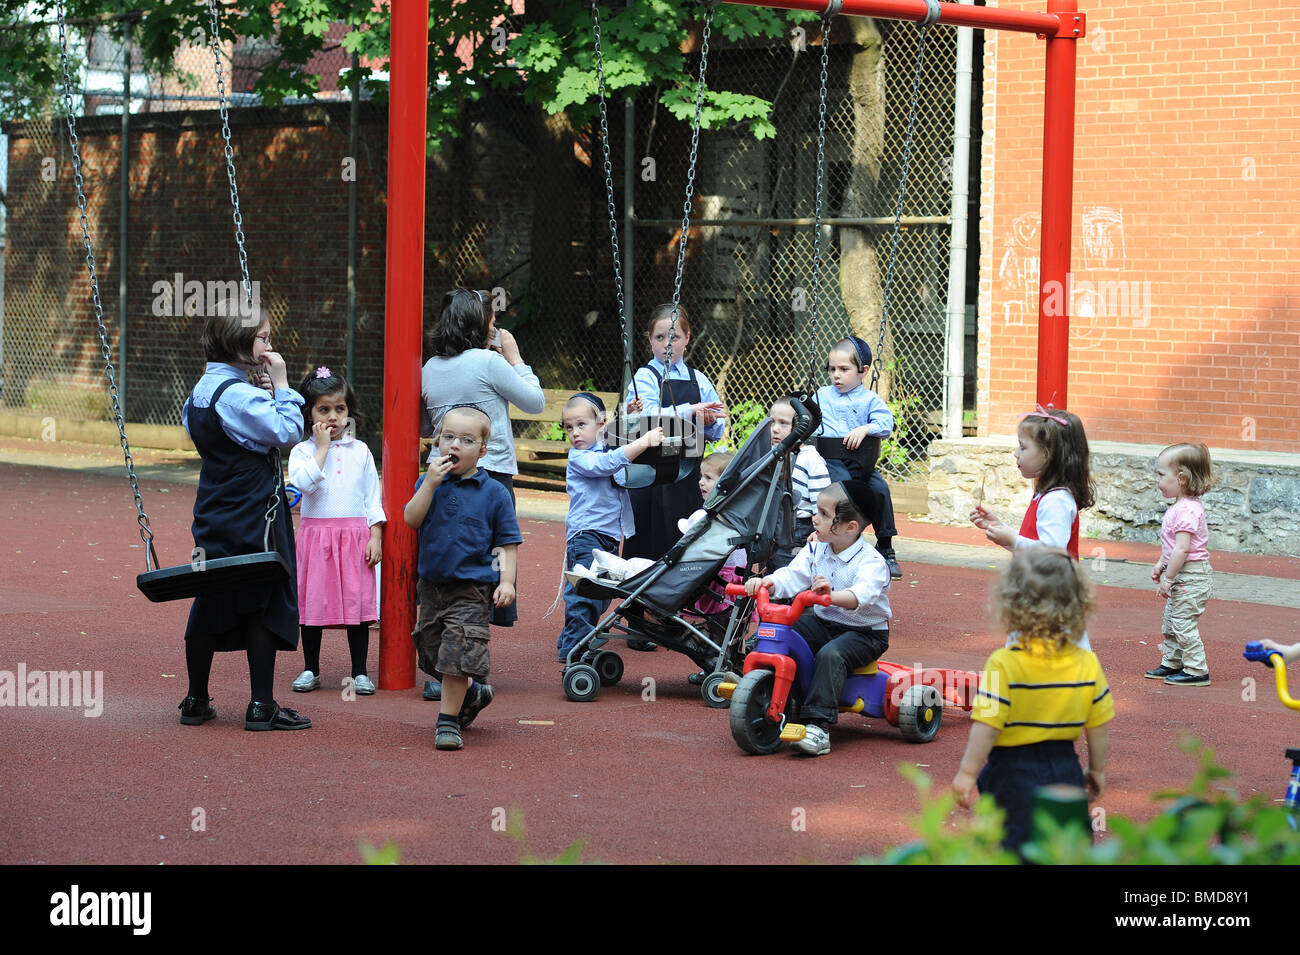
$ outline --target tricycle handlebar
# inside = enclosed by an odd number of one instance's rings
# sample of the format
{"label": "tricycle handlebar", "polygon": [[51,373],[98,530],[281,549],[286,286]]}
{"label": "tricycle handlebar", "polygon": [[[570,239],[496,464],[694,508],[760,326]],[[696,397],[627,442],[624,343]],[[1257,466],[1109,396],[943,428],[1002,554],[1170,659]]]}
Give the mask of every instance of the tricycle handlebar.
{"label": "tricycle handlebar", "polygon": [[[756,607],[760,619],[767,622],[791,624],[800,617],[808,605],[814,604],[824,606],[830,605],[831,599],[829,594],[818,594],[810,590],[800,591],[788,606],[772,602],[767,587],[761,586],[755,595]],[[744,585],[736,584],[728,584],[725,589],[726,594],[733,596],[744,596],[747,592]]]}
{"label": "tricycle handlebar", "polygon": [[1280,651],[1270,648],[1264,648],[1261,642],[1253,641],[1246,644],[1246,648],[1243,655],[1246,659],[1263,663],[1274,670],[1277,692],[1280,700],[1287,707],[1294,710],[1300,711],[1300,701],[1292,698],[1288,689],[1285,671],[1285,658]]}

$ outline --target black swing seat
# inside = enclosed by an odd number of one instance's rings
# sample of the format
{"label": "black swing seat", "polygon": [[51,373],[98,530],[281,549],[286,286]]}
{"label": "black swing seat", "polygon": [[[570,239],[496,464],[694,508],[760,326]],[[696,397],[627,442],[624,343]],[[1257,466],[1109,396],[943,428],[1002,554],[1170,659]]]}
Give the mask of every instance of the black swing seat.
{"label": "black swing seat", "polygon": [[280,585],[291,576],[289,566],[278,552],[270,551],[222,558],[148,571],[137,576],[137,589],[153,603],[194,598],[198,596],[236,589],[249,585],[262,584]]}
{"label": "black swing seat", "polygon": [[630,443],[649,430],[659,427],[664,428],[665,440],[661,446],[649,448],[625,468],[614,475],[614,483],[626,489],[638,489],[652,486],[676,483],[692,474],[696,461],[703,456],[695,423],[670,414],[650,414],[632,419],[620,418],[616,428],[607,429],[605,437],[607,446],[614,447]]}
{"label": "black swing seat", "polygon": [[875,467],[879,459],[881,440],[880,436],[867,436],[856,449],[851,450],[846,448],[841,437],[820,437],[816,439],[816,449],[823,459],[831,459],[858,462],[862,467],[865,474],[869,475]]}

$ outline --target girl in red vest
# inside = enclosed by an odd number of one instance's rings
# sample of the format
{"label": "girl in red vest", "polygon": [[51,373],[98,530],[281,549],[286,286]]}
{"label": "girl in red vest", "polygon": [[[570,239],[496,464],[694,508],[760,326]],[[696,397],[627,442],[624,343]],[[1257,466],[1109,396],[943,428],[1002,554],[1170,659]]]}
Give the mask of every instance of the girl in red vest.
{"label": "girl in red vest", "polygon": [[979,503],[970,514],[970,519],[986,532],[988,539],[1014,552],[1028,547],[1047,546],[1065,549],[1073,559],[1078,560],[1079,510],[1093,505],[1095,498],[1089,467],[1089,448],[1082,423],[1078,416],[1064,410],[1037,406],[1036,411],[1023,416],[1018,431],[1018,445],[1015,456],[1021,474],[1034,482],[1034,494],[1018,533]]}

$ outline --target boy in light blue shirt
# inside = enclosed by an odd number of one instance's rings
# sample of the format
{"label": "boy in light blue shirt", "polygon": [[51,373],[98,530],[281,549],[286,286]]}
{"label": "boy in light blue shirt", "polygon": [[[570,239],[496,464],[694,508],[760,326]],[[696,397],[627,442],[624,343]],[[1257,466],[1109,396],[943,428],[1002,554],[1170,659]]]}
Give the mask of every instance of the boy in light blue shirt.
{"label": "boy in light blue shirt", "polygon": [[[562,425],[571,444],[566,471],[566,487],[570,500],[566,523],[566,571],[591,562],[595,548],[616,554],[621,539],[635,534],[631,504],[627,491],[613,483],[612,476],[651,447],[659,446],[664,438],[662,428],[653,429],[624,447],[607,449],[603,439],[606,411],[603,401],[593,393],[579,392],[570,398],[562,411]],[[557,641],[557,660],[565,661],[572,647],[593,628],[608,606],[608,601],[579,596],[567,580],[564,587],[565,625]]]}
{"label": "boy in light blue shirt", "polygon": [[[872,361],[871,347],[859,337],[851,336],[837,342],[830,350],[826,366],[833,384],[819,388],[817,395],[822,421],[819,437],[841,437],[844,449],[855,452],[868,437],[886,438],[894,431],[894,419],[886,403],[862,381]],[[878,551],[885,559],[893,580],[903,577],[892,543],[897,533],[889,487],[875,468],[868,472],[859,461],[827,458],[825,462],[832,482],[856,479],[868,482],[874,499],[869,512],[865,515],[875,531]]]}

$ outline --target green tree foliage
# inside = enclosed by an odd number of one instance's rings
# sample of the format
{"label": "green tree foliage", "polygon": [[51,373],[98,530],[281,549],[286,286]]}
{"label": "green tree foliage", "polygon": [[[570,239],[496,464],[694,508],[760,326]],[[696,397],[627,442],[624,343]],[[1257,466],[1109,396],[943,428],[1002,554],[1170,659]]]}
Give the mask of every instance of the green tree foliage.
{"label": "green tree foliage", "polygon": [[[430,5],[430,142],[459,133],[460,107],[495,90],[521,90],[526,99],[553,114],[567,110],[575,127],[595,116],[597,87],[591,8],[580,0],[529,0],[522,15],[513,14],[508,0],[434,0]],[[241,0],[238,9],[221,5],[222,40],[251,39],[269,41],[274,51],[252,90],[269,106],[318,92],[321,78],[306,69],[316,54],[340,47],[363,58],[362,79],[387,66],[389,38],[388,3],[354,0]],[[618,11],[601,8],[607,93],[618,97],[646,88],[658,89],[661,105],[680,118],[688,119],[693,111],[694,80],[686,71],[687,53],[697,48],[700,8],[667,0],[639,0]],[[60,81],[54,0],[0,0],[0,116],[23,119],[47,109]],[[165,0],[67,0],[66,15],[73,28],[83,32],[97,26],[119,34],[128,23],[150,71],[173,73],[176,53],[183,43],[206,40],[208,23],[206,5]],[[813,19],[810,14],[784,14],[765,9],[723,5],[716,10],[712,40],[784,36],[794,21]],[[706,127],[743,121],[758,139],[774,135],[768,100],[709,88],[703,116]],[[349,28],[341,40],[327,38],[331,25],[342,22]],[[382,84],[370,84],[382,96]]]}

